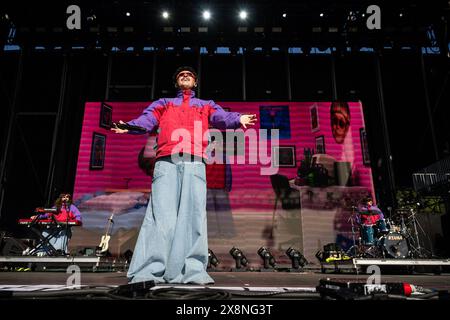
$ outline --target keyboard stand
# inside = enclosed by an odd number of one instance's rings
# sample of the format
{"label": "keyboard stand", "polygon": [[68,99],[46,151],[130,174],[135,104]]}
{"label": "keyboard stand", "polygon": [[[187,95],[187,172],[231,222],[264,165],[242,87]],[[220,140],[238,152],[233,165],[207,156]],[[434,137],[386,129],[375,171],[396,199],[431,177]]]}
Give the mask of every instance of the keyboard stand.
{"label": "keyboard stand", "polygon": [[57,256],[58,254],[57,250],[54,247],[49,241],[55,237],[61,230],[61,227],[57,223],[53,215],[51,215],[52,222],[53,223],[45,227],[53,232],[49,232],[49,235],[45,237],[42,234],[42,229],[41,231],[42,226],[39,225],[39,216],[36,216],[32,222],[29,226],[33,232],[37,235],[40,240],[36,246],[36,247],[31,250],[27,255],[36,255],[39,249],[43,248],[48,256]]}

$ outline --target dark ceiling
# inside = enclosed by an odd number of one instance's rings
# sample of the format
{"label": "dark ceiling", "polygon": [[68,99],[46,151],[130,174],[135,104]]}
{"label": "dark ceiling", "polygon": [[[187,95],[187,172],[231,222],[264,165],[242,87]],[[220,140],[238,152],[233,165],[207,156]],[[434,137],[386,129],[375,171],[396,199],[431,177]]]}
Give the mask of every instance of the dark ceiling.
{"label": "dark ceiling", "polygon": [[[430,46],[430,30],[434,31],[434,39],[440,46],[448,42],[447,35],[449,8],[449,1],[391,1],[387,2],[365,1],[273,1],[264,0],[256,1],[113,1],[100,1],[59,1],[55,3],[48,1],[35,1],[31,3],[20,1],[3,2],[0,11],[1,16],[3,41],[9,37],[10,44],[53,46],[51,45],[82,46],[205,46],[210,45],[245,46],[350,45],[360,46],[407,45]],[[65,11],[70,4],[77,4],[81,10],[81,30],[67,30],[66,21],[69,16]],[[377,4],[381,10],[381,30],[369,30],[366,25],[368,16],[366,12],[368,5]],[[249,17],[245,22],[238,20],[238,13],[241,8],[247,10]],[[211,20],[206,22],[201,17],[202,10],[208,8],[212,14]],[[168,10],[172,16],[167,20],[162,19],[161,10]],[[238,27],[247,27],[247,32],[238,32]],[[199,32],[199,27],[207,27],[207,32]],[[15,29],[14,38],[10,33],[10,26]]]}

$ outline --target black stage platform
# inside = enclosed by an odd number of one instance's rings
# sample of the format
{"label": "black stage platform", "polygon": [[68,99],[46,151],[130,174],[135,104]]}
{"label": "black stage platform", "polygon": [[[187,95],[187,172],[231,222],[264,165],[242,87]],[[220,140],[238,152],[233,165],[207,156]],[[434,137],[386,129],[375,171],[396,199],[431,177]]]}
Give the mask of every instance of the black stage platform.
{"label": "black stage platform", "polygon": [[[307,265],[302,271],[294,272],[289,272],[290,268],[281,268],[271,272],[262,272],[257,270],[241,272],[217,271],[208,271],[216,283],[204,286],[189,284],[184,285],[172,284],[152,284],[148,290],[182,290],[186,292],[198,290],[215,290],[228,295],[228,299],[265,299],[276,296],[281,296],[287,299],[320,299],[317,287],[322,279],[330,279],[345,283],[366,283],[370,274],[365,274],[364,266],[377,264],[381,270],[381,283],[404,283],[423,288],[428,291],[445,292],[450,290],[450,272],[448,260],[404,260],[401,266],[401,260],[382,260],[354,259],[345,263],[322,265]],[[127,266],[126,262],[114,258],[96,257],[0,257],[0,290],[4,297],[6,292],[13,293],[18,297],[39,298],[43,293],[51,296],[52,292],[56,292],[60,295],[74,288],[80,293],[85,291],[98,292],[104,292],[128,286],[126,274]],[[67,267],[74,265],[79,266],[81,272],[79,276],[79,283],[75,286],[68,280],[72,273],[67,271]]]}

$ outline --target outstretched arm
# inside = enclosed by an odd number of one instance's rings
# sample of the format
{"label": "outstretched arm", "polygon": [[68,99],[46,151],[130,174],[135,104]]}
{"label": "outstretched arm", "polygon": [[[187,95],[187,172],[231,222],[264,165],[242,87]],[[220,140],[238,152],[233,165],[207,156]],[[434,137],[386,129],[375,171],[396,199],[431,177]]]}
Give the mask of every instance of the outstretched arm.
{"label": "outstretched arm", "polygon": [[222,130],[227,129],[236,129],[243,125],[245,129],[249,125],[253,125],[257,122],[256,115],[242,115],[237,112],[226,112],[222,107],[218,105],[213,101],[209,101],[210,109],[210,117],[209,117],[212,127]]}
{"label": "outstretched arm", "polygon": [[247,126],[254,125],[256,122],[257,121],[256,114],[253,114],[249,115],[242,115],[240,118],[240,123],[244,126],[242,127],[247,128]]}
{"label": "outstretched arm", "polygon": [[[137,118],[126,123],[134,126],[138,126],[146,129],[148,134],[155,129],[154,128],[158,126],[161,117],[165,110],[165,103],[164,99],[159,99],[146,108],[141,115]],[[118,127],[114,127],[110,129],[116,133],[119,133],[142,134],[142,132],[136,132],[124,129],[116,128]],[[118,123],[124,123],[121,119]]]}

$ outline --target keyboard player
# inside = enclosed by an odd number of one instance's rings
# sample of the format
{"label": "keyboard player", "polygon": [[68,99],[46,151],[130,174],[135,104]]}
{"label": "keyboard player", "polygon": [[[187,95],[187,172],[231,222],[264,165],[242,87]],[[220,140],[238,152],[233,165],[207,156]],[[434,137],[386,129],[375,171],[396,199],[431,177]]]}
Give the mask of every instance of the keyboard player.
{"label": "keyboard player", "polygon": [[[43,238],[48,239],[48,243],[43,243],[34,250],[30,248],[24,251],[24,255],[31,254],[41,256],[52,254],[54,249],[57,255],[64,255],[68,254],[68,243],[72,234],[70,225],[66,222],[71,221],[77,221],[81,226],[82,220],[81,214],[78,209],[72,202],[72,195],[67,193],[62,193],[55,202],[54,209],[56,209],[56,213],[48,212],[32,216],[31,219],[38,221],[42,219],[53,219],[58,223],[49,226],[41,231]],[[54,247],[52,248],[48,245],[49,244]]]}

